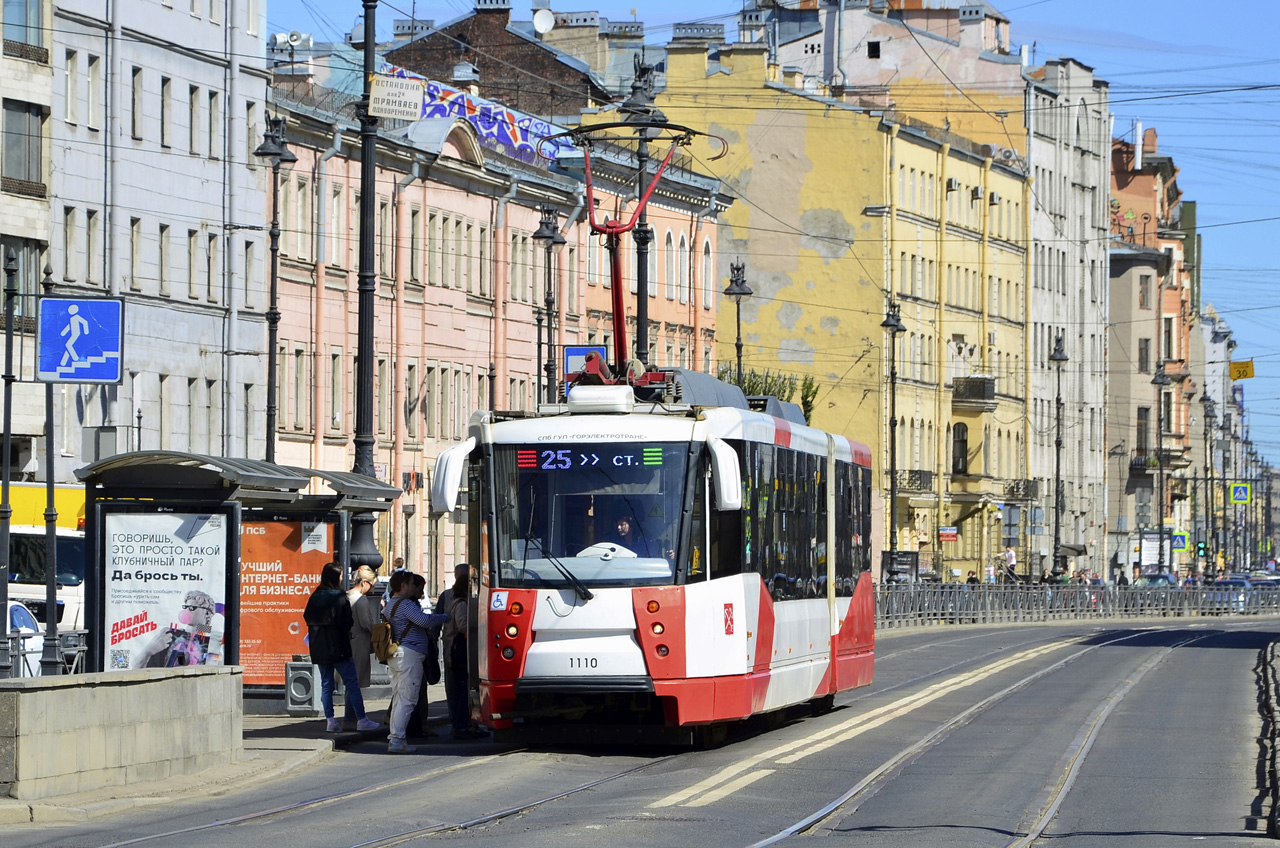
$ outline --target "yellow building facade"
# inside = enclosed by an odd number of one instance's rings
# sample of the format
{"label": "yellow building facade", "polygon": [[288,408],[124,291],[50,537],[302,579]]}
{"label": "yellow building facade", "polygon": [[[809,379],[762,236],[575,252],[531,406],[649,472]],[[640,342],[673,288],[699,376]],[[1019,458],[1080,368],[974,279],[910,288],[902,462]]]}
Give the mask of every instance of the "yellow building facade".
{"label": "yellow building facade", "polygon": [[[899,551],[919,552],[920,568],[946,576],[990,565],[1002,549],[999,507],[1026,488],[1025,360],[1027,185],[1020,173],[992,161],[982,146],[917,122],[901,122],[805,90],[769,61],[764,45],[744,43],[716,47],[669,45],[665,89],[656,102],[669,120],[724,137],[728,154],[714,163],[715,143],[698,140],[689,149],[701,169],[721,179],[735,201],[721,219],[716,272],[723,290],[732,261],[743,261],[752,295],[741,302],[744,368],[813,378],[819,383],[811,423],[868,445],[877,460],[878,547],[887,550],[890,527],[896,528]],[[897,427],[890,427],[889,346],[895,341],[882,326],[890,302],[898,303],[904,331],[895,338]],[[717,353],[722,362],[734,358],[734,302],[721,297]],[[898,501],[894,517],[885,508],[890,481],[889,438],[896,434]],[[939,527],[956,527],[956,542],[939,543]]]}

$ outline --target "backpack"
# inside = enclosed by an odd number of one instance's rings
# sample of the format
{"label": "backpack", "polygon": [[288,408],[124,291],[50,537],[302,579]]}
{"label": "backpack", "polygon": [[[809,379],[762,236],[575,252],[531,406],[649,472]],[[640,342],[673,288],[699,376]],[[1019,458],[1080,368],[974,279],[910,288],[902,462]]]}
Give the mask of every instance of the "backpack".
{"label": "backpack", "polygon": [[[373,628],[371,634],[371,640],[374,654],[380,662],[385,664],[399,649],[399,640],[395,636],[390,622],[384,613]],[[394,618],[395,610],[403,599],[398,599],[391,609],[390,616]]]}

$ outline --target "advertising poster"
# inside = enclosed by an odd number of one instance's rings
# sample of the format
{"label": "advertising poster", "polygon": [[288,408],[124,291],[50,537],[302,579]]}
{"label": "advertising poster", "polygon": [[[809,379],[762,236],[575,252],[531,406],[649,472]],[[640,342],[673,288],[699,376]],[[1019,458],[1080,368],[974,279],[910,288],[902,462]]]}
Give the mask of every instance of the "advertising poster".
{"label": "advertising poster", "polygon": [[107,670],[222,664],[225,655],[226,603],[229,516],[222,514],[168,513],[109,513],[104,516],[104,641],[107,646],[105,666]]}
{"label": "advertising poster", "polygon": [[244,669],[243,681],[247,685],[285,685],[286,666],[295,656],[309,653],[303,614],[308,598],[318,584],[322,567],[333,559],[334,525],[330,523],[278,520],[265,521],[244,521],[241,526],[240,661]]}

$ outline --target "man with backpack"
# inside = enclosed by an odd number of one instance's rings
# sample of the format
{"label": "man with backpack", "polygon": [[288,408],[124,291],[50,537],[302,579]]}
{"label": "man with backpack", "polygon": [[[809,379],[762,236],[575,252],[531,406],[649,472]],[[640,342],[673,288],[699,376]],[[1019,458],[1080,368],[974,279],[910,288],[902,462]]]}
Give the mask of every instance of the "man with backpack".
{"label": "man with backpack", "polygon": [[304,620],[308,627],[308,642],[312,662],[320,668],[321,697],[326,719],[326,731],[332,733],[340,732],[341,726],[334,713],[334,673],[340,674],[345,684],[347,705],[357,719],[356,728],[360,731],[377,730],[381,725],[366,716],[351,645],[353,618],[351,608],[345,593],[341,589],[341,570],[333,562],[322,567],[320,584],[310,597],[304,611]]}

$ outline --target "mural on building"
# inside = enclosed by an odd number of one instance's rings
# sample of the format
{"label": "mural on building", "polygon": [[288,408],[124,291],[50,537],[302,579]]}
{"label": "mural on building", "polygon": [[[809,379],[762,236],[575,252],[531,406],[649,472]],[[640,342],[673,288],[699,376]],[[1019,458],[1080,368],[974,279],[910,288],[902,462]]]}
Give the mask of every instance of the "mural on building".
{"label": "mural on building", "polygon": [[565,139],[556,139],[542,143],[549,136],[564,132],[563,128],[541,119],[514,110],[500,104],[477,97],[464,90],[436,81],[427,79],[398,66],[383,64],[379,70],[379,74],[423,81],[425,90],[422,119],[451,118],[465,120],[475,128],[484,146],[498,149],[506,155],[527,163],[536,164],[540,154],[552,159],[572,150],[572,145]]}

